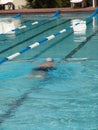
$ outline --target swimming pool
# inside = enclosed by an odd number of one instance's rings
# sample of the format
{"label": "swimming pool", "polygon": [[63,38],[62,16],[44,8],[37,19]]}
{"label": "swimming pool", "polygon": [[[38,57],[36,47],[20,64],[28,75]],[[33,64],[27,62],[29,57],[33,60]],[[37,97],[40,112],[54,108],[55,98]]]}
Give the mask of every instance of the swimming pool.
{"label": "swimming pool", "polygon": [[[98,130],[98,86],[98,75],[97,71],[98,65],[98,43],[97,45],[98,37],[98,22],[95,18],[86,24],[84,23],[79,26],[73,30],[69,30],[65,33],[55,38],[44,43],[37,47],[32,49],[10,61],[8,61],[0,65],[0,130],[63,130]],[[38,41],[59,31],[74,24],[91,15],[91,13],[76,13],[72,14],[61,14],[60,19],[50,19],[50,15],[24,15],[19,19],[10,19],[10,23],[14,22],[15,28],[21,25],[28,24],[33,22],[37,20],[43,20],[39,24],[12,32],[9,34],[0,35],[0,60],[11,55]],[[31,78],[27,78],[35,66],[32,61],[42,62],[46,57],[53,57],[55,61],[60,61],[65,58],[88,58],[88,61],[70,62],[63,64],[57,64],[57,69],[51,72],[43,79]]]}

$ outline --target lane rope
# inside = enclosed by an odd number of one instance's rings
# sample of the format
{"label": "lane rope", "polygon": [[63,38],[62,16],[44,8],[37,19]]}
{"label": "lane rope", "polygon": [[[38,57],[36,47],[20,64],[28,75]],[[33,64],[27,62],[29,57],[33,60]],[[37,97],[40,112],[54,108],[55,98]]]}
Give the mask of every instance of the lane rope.
{"label": "lane rope", "polygon": [[[19,30],[25,28],[30,27],[34,25],[36,25],[44,21],[42,20],[38,20],[40,21],[36,21],[32,23],[26,24],[22,26],[15,28],[17,29],[11,30],[14,31]],[[54,19],[52,18],[58,18],[59,13],[60,15],[60,10],[58,10],[54,13],[56,14],[53,14],[50,18]]]}
{"label": "lane rope", "polygon": [[[45,20],[38,20],[40,21],[36,21],[28,24],[23,25],[19,27],[16,27],[16,28],[9,31],[3,34],[2,32],[0,35],[4,35],[8,33],[17,31],[23,29],[30,27],[31,27],[38,24],[44,22],[42,21],[47,21]],[[58,15],[60,14],[60,10],[58,10],[55,12],[56,13],[49,17],[53,20],[54,19],[58,19]],[[17,14],[14,16],[12,17],[14,18],[18,18],[22,15],[20,14],[21,13]]]}

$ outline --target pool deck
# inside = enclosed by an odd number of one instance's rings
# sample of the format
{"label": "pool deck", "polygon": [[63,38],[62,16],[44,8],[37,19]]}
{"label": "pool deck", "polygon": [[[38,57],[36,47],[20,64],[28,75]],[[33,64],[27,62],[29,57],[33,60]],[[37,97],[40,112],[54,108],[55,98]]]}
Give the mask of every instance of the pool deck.
{"label": "pool deck", "polygon": [[60,10],[62,14],[63,13],[77,12],[86,12],[93,11],[98,7],[95,8],[91,7],[88,7],[84,8],[54,8],[40,9],[22,9],[8,10],[0,10],[0,14],[14,14],[18,13],[25,14],[33,14],[38,13],[36,14],[41,13],[53,13],[57,10]]}

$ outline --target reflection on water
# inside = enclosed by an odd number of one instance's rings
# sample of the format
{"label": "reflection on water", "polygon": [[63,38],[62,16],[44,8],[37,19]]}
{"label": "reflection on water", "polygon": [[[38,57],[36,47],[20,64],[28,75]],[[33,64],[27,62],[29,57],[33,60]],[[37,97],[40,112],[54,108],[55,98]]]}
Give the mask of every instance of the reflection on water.
{"label": "reflection on water", "polygon": [[97,26],[98,22],[94,16],[93,18],[93,23],[92,21],[93,30],[95,30]]}
{"label": "reflection on water", "polygon": [[14,32],[13,30],[21,25],[21,23],[20,19],[8,19],[4,20],[5,19],[1,20],[0,21],[0,34],[15,34],[15,30]]}
{"label": "reflection on water", "polygon": [[[72,27],[73,25],[74,37],[74,41],[77,42],[81,42],[85,40],[86,40],[86,21],[84,21],[79,19],[75,19],[71,21]],[[80,23],[77,25],[75,24]]]}

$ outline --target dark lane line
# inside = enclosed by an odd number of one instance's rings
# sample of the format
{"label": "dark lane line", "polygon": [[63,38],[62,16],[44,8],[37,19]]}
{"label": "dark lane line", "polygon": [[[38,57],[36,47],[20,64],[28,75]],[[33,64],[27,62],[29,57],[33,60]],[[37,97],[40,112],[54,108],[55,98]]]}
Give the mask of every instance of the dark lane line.
{"label": "dark lane line", "polygon": [[98,33],[98,30],[96,30],[93,34],[88,37],[87,37],[85,41],[81,42],[81,44],[80,44],[75,48],[68,54],[63,58],[66,60],[66,58],[70,58],[77,52],[90,40],[92,40],[90,39]]}
{"label": "dark lane line", "polygon": [[16,43],[16,44],[9,47],[5,49],[0,51],[0,55],[1,54],[19,45],[25,43],[23,42],[27,42],[27,41],[32,39],[33,38],[37,36],[50,30],[59,26],[61,26],[61,25],[66,23],[70,21],[70,19],[67,20],[57,25],[50,27],[49,28],[44,30],[41,32],[30,37],[20,42]]}
{"label": "dark lane line", "polygon": [[[28,98],[28,94],[32,93],[33,90],[37,90],[39,86],[35,86],[37,87],[32,87],[30,90],[25,93],[18,99],[13,103],[9,105],[12,106],[7,110],[5,114],[0,115],[0,124],[2,124],[5,120],[6,119],[10,118],[12,115],[11,115],[14,111],[15,113],[15,111],[18,107],[22,105],[22,102],[26,100]],[[39,89],[40,89],[40,88],[39,87]]]}

